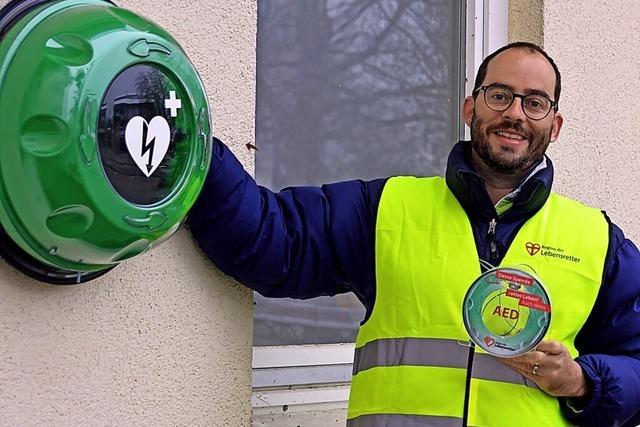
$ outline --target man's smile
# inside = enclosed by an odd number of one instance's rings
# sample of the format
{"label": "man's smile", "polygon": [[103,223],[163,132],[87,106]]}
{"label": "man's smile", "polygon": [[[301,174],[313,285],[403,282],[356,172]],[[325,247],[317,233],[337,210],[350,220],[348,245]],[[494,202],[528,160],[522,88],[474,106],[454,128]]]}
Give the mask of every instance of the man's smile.
{"label": "man's smile", "polygon": [[527,142],[528,142],[528,137],[521,132],[510,129],[501,129],[490,132],[498,137],[499,141],[506,145],[515,146],[520,146]]}

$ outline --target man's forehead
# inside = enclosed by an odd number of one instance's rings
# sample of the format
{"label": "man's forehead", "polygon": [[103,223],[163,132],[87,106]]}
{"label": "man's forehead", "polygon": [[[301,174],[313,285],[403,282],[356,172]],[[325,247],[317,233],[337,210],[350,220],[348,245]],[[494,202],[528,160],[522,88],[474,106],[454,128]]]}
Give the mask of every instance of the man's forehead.
{"label": "man's forehead", "polygon": [[556,76],[553,67],[545,57],[539,53],[522,48],[514,48],[503,51],[489,62],[483,85],[495,83],[502,83],[520,90],[530,89],[531,90],[540,90],[545,92],[551,97],[554,93]]}

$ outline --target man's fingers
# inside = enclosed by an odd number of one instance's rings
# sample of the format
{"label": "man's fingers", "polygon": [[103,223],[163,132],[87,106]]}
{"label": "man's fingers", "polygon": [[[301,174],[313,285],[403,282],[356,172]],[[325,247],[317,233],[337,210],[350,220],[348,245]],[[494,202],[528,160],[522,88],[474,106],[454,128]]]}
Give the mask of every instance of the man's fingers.
{"label": "man's fingers", "polygon": [[518,366],[524,369],[530,368],[536,363],[541,364],[544,360],[547,355],[546,353],[538,351],[533,351],[516,357],[510,358],[502,358],[501,361],[506,364],[510,366]]}
{"label": "man's fingers", "polygon": [[540,371],[544,370],[545,372],[554,371],[563,367],[566,362],[563,355],[568,355],[568,351],[564,345],[559,341],[541,341],[535,350],[513,358],[500,358],[499,360],[504,364],[508,366],[531,379],[540,375]]}
{"label": "man's fingers", "polygon": [[537,346],[535,350],[541,352],[551,355],[560,355],[564,354],[567,350],[565,346],[559,341],[555,341],[543,340]]}
{"label": "man's fingers", "polygon": [[536,383],[540,389],[553,396],[582,396],[588,391],[588,385],[581,367],[572,359],[568,350],[562,343],[555,341],[543,341],[537,346],[536,350],[513,358],[499,358],[500,362],[512,369],[524,377]]}
{"label": "man's fingers", "polygon": [[511,359],[500,359],[503,363],[516,372],[530,380],[536,382],[542,380],[541,371],[543,368],[539,364],[531,363],[508,361]]}

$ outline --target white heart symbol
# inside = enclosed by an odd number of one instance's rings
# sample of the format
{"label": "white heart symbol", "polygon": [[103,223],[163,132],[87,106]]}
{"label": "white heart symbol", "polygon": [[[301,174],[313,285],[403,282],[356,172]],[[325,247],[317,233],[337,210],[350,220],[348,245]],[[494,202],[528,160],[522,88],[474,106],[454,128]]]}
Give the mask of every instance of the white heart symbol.
{"label": "white heart symbol", "polygon": [[130,155],[140,170],[148,177],[152,175],[164,158],[168,150],[171,136],[169,124],[163,116],[155,116],[149,123],[142,117],[136,115],[128,123],[126,127],[125,134],[126,145]]}

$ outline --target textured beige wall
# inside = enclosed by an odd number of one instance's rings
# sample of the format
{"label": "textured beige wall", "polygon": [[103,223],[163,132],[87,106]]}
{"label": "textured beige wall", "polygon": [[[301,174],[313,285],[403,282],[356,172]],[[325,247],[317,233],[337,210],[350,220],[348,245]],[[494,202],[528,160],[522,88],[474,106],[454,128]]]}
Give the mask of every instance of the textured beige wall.
{"label": "textured beige wall", "polygon": [[[220,274],[199,252],[187,231],[183,230],[161,247],[119,267],[101,279],[79,286],[59,287],[42,284],[26,278],[0,260],[0,425],[181,425],[243,426],[250,424],[251,346],[252,324],[251,293]],[[253,140],[254,127],[256,5],[252,0],[180,1],[127,0],[118,3],[152,19],[172,32],[190,55],[205,81],[212,106],[215,134],[228,142],[248,168],[253,168],[251,156],[242,144]],[[9,0],[0,0],[1,7]]]}
{"label": "textured beige wall", "polygon": [[640,160],[640,114],[637,109],[640,96],[640,10],[637,0],[574,0],[544,0],[544,47],[557,62],[562,74],[563,90],[560,106],[565,118],[565,124],[559,140],[551,149],[557,172],[556,188],[562,192],[606,210],[614,221],[636,242],[640,241],[640,223],[637,219],[640,208],[640,176],[637,171]]}
{"label": "textured beige wall", "polygon": [[509,16],[509,23],[508,36],[509,42],[520,41],[527,41],[542,45],[543,41],[543,0],[510,0],[508,12]]}

